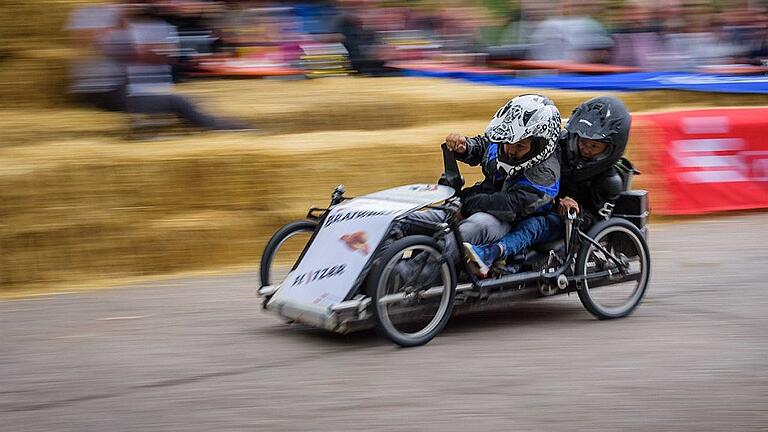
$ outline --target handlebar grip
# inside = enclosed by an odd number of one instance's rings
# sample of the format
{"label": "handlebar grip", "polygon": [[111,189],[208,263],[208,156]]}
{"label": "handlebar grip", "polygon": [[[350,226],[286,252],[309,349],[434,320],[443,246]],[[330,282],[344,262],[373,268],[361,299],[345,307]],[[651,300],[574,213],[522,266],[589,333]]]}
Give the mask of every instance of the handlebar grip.
{"label": "handlebar grip", "polygon": [[448,149],[446,143],[442,143],[441,147],[443,155],[444,171],[438,183],[444,185],[454,188],[457,193],[464,186],[464,180],[460,173],[454,153]]}

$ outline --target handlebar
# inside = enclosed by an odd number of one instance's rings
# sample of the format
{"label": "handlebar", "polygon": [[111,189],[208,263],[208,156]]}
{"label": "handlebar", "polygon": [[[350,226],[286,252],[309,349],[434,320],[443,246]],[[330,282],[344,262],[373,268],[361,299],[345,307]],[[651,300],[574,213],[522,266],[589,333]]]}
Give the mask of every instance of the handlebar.
{"label": "handlebar", "polygon": [[331,196],[331,202],[330,204],[331,206],[339,204],[340,202],[344,200],[345,186],[344,188],[343,184],[339,184],[334,190]]}
{"label": "handlebar", "polygon": [[456,195],[461,189],[465,182],[463,177],[461,175],[456,160],[455,155],[447,146],[445,142],[441,146],[443,155],[444,171],[439,180],[438,179],[438,184],[448,186],[454,188]]}
{"label": "handlebar", "polygon": [[570,251],[570,247],[572,234],[574,225],[574,223],[577,219],[577,211],[573,208],[569,208],[566,216],[565,225],[565,246],[567,251]]}

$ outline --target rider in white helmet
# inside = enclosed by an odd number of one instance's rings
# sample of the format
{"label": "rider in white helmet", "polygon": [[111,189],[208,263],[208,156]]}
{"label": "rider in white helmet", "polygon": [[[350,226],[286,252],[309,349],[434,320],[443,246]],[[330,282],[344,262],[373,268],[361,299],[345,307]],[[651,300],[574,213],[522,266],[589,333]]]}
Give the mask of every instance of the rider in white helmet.
{"label": "rider in white helmet", "polygon": [[[455,153],[457,159],[473,166],[481,165],[485,178],[471,187],[463,189],[459,194],[462,205],[461,211],[464,218],[458,227],[463,240],[473,244],[497,243],[511,228],[513,223],[536,212],[548,209],[559,190],[560,167],[555,151],[561,129],[561,116],[551,99],[541,95],[527,94],[512,99],[498,110],[481,136],[469,137],[455,133],[449,134],[445,140],[447,147]],[[414,213],[405,222],[416,220],[434,222],[445,220],[445,214],[438,210]],[[446,251],[455,261],[459,260],[458,246],[453,244],[453,237],[447,236]],[[405,225],[404,231],[412,232],[418,229]]]}
{"label": "rider in white helmet", "polygon": [[559,162],[554,155],[561,129],[560,113],[550,99],[540,95],[521,95],[511,100],[498,110],[490,122],[484,134],[470,139],[458,134],[449,134],[446,138],[447,147],[455,152],[457,159],[471,165],[481,165],[485,179],[461,192],[463,215],[467,218],[461,225],[473,225],[462,229],[466,242],[473,238],[500,238],[510,230],[510,224],[539,210],[550,203],[558,193],[560,170]]}

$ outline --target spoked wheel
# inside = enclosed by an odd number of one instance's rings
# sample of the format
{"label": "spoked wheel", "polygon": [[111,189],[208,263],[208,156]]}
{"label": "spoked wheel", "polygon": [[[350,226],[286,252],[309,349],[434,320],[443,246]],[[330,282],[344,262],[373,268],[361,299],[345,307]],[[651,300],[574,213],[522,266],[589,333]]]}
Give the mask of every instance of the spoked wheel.
{"label": "spoked wheel", "polygon": [[267,244],[263,253],[260,266],[260,279],[262,286],[281,284],[295,264],[309,241],[317,225],[317,221],[307,220],[298,220],[287,224],[280,228],[272,237]]}
{"label": "spoked wheel", "polygon": [[576,274],[587,276],[577,293],[585,308],[598,319],[608,319],[625,317],[635,309],[644,296],[650,278],[650,255],[646,241],[635,225],[623,219],[614,218],[596,224],[587,235],[602,247],[599,248],[584,239],[576,263]]}
{"label": "spoked wheel", "polygon": [[378,330],[395,343],[403,347],[419,346],[427,343],[444,328],[452,312],[456,283],[455,271],[450,262],[445,260],[437,243],[430,236],[408,236],[394,242],[385,250],[370,274],[367,291],[372,298],[372,308]]}

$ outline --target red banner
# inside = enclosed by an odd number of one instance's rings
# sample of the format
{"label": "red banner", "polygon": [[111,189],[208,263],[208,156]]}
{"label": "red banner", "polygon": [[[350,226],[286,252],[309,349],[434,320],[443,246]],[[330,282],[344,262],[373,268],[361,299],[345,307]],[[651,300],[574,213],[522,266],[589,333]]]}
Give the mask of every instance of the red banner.
{"label": "red banner", "polygon": [[768,208],[768,108],[737,108],[733,109],[711,109],[640,115],[644,123],[652,123],[654,138],[660,141],[655,145],[648,145],[649,156],[659,162],[657,166],[662,170],[664,197],[655,210],[667,214],[693,214],[717,211]]}

